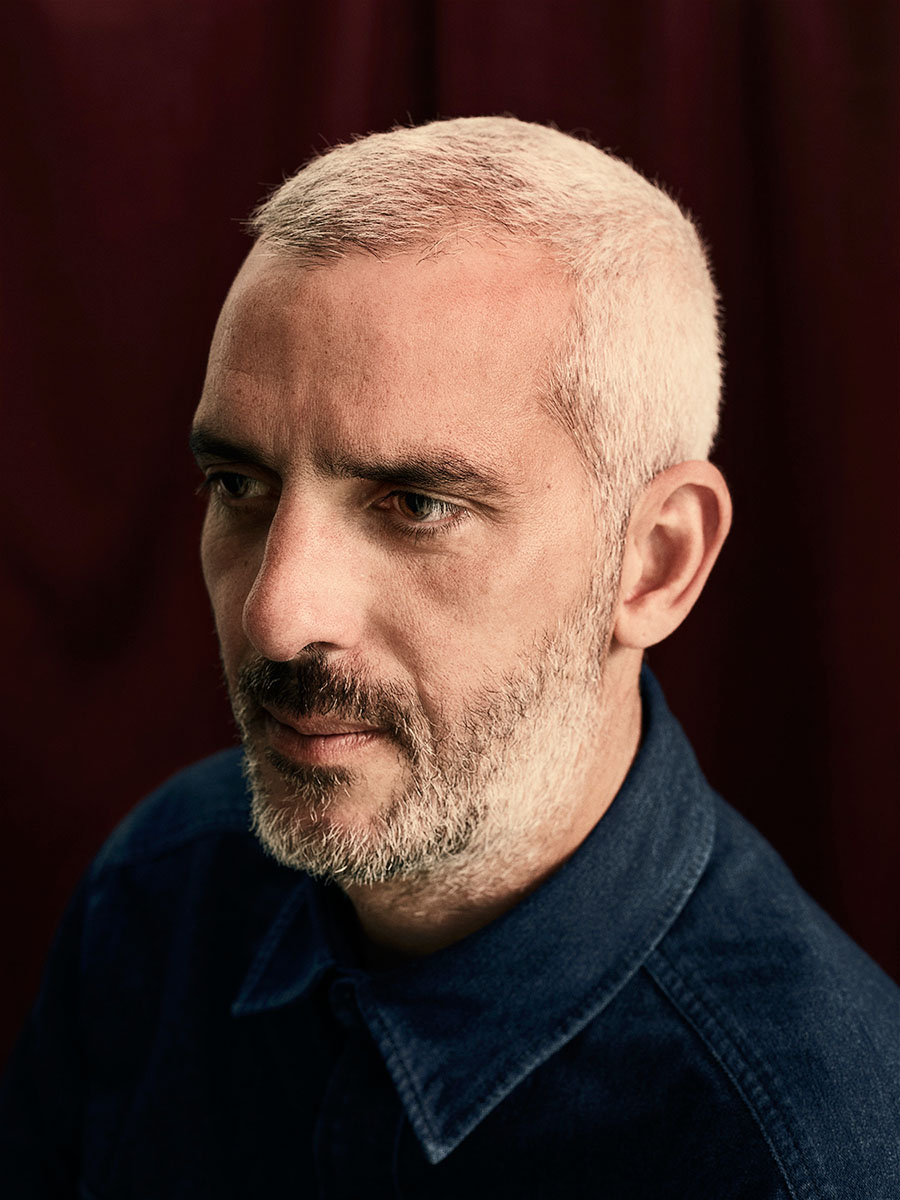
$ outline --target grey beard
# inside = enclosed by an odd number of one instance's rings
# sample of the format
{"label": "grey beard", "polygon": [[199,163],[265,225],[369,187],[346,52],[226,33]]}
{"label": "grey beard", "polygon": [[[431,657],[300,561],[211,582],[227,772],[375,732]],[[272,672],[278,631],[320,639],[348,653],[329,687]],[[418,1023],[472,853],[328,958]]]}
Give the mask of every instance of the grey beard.
{"label": "grey beard", "polygon": [[[245,771],[252,793],[252,828],[264,846],[279,862],[340,883],[372,884],[396,878],[424,875],[437,864],[465,854],[484,821],[485,785],[495,770],[490,748],[508,740],[526,698],[520,696],[511,707],[510,696],[483,698],[477,715],[470,712],[456,740],[432,726],[411,704],[402,709],[395,694],[386,706],[383,693],[367,705],[361,695],[359,707],[333,704],[317,688],[321,702],[314,711],[339,713],[343,719],[387,720],[402,767],[402,780],[389,800],[363,830],[348,830],[329,820],[329,811],[356,780],[351,770],[293,763],[271,748],[259,749],[253,731],[252,704],[239,680],[233,705],[245,745]],[[281,785],[276,792],[263,768],[263,762],[276,772]],[[265,664],[253,668],[264,675]]]}
{"label": "grey beard", "polygon": [[[500,676],[468,697],[465,716],[453,723],[429,720],[416,696],[349,676],[316,652],[289,664],[258,660],[242,670],[232,690],[232,701],[245,746],[246,772],[252,794],[252,828],[266,850],[280,863],[341,884],[373,884],[399,879],[418,881],[440,871],[464,871],[475,862],[500,862],[527,853],[570,800],[585,743],[601,725],[602,678],[611,624],[610,597],[593,594],[580,610],[533,647],[516,672]],[[340,823],[341,799],[357,781],[351,770],[296,764],[262,744],[259,703],[267,699],[295,717],[317,713],[378,724],[394,742],[401,770],[395,792],[359,827]]]}

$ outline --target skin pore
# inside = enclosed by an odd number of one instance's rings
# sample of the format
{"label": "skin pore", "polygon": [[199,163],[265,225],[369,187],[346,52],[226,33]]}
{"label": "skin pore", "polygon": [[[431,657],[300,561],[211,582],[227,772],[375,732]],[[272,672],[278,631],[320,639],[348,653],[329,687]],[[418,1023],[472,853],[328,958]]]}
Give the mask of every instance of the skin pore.
{"label": "skin pore", "polygon": [[698,595],[726,533],[730,510],[724,481],[709,463],[682,463],[654,479],[634,510],[624,552],[598,524],[583,456],[540,403],[547,362],[571,309],[567,285],[534,248],[468,247],[432,258],[402,254],[383,261],[356,253],[314,270],[257,246],[229,293],[215,336],[192,440],[210,495],[201,551],[227,678],[251,769],[257,834],[277,858],[339,882],[372,943],[405,954],[427,953],[470,933],[512,906],[572,853],[612,802],[636,752],[641,724],[637,681],[643,649],[676,628]]}

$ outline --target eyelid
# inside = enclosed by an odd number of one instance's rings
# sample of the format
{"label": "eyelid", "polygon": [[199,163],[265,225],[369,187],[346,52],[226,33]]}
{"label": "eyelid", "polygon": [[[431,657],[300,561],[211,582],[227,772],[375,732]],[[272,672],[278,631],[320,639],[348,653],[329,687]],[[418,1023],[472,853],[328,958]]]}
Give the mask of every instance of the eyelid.
{"label": "eyelid", "polygon": [[[472,516],[471,509],[467,506],[420,489],[407,487],[393,489],[382,497],[377,507],[386,514],[397,533],[418,541],[447,535]],[[422,497],[450,510],[434,521],[418,521],[399,512],[394,502],[397,497],[405,495]]]}
{"label": "eyelid", "polygon": [[[204,467],[204,478],[198,489],[198,493],[205,493],[227,506],[237,506],[246,501],[263,499],[274,490],[272,484],[251,470],[234,468],[230,466],[217,464]],[[251,485],[257,485],[260,493],[250,496],[231,496],[223,486],[217,486],[227,477],[247,482]]]}
{"label": "eyelid", "polygon": [[198,462],[197,464],[207,479],[213,479],[221,475],[236,475],[255,480],[268,487],[277,486],[278,482],[277,477],[264,468],[251,463],[236,463],[221,461]]}
{"label": "eyelid", "polygon": [[468,507],[455,499],[449,498],[418,487],[401,487],[393,488],[382,497],[383,501],[388,502],[399,497],[420,497],[440,506],[456,511],[465,509]]}
{"label": "eyelid", "polygon": [[[471,506],[433,493],[420,487],[395,486],[390,490],[381,494],[373,506],[384,513],[398,533],[420,539],[445,534],[473,515]],[[255,510],[260,502],[270,505],[279,501],[280,486],[264,477],[269,473],[256,467],[217,462],[203,465],[204,478],[197,490],[199,494],[205,494],[222,507],[237,512]],[[420,497],[441,508],[441,513],[436,520],[418,520],[400,510],[396,500],[405,496]],[[251,495],[232,495],[220,481],[229,477],[235,480],[244,481],[250,486]]]}

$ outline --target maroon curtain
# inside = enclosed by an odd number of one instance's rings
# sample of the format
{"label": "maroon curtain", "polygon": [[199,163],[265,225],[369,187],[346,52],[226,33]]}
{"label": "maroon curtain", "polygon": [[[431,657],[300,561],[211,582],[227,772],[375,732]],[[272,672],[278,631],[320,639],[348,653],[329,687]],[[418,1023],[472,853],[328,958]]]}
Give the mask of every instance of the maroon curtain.
{"label": "maroon curtain", "polygon": [[651,659],[712,780],[780,849],[803,883],[886,968],[900,974],[896,869],[900,786],[898,649],[900,418],[894,345],[897,273],[896,7],[892,0],[491,0],[190,0],[7,0],[0,63],[3,147],[0,297],[7,592],[3,629],[8,702],[1,873],[5,924],[4,1036],[20,1022],[63,902],[108,830],[141,795],[177,768],[233,739],[195,549],[200,515],[185,440],[217,307],[248,245],[239,223],[262,193],[316,149],[349,135],[440,115],[507,112],[588,134],[666,184],[696,215],[712,248],[727,317],[727,403],[718,458],[733,488],[737,517],[731,540],[696,613]]}

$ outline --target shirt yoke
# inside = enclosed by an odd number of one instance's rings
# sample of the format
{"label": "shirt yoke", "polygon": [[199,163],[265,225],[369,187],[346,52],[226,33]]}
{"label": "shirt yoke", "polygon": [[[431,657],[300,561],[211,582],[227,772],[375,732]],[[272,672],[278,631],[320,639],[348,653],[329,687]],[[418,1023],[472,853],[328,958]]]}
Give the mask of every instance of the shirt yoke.
{"label": "shirt yoke", "polygon": [[[724,802],[717,801],[717,843],[708,868],[681,917],[645,964],[648,974],[706,1045],[752,1112],[794,1196],[843,1200],[872,1193],[853,1190],[857,1164],[871,1161],[872,1147],[894,1146],[899,1114],[896,1084],[900,1076],[900,1045],[895,1035],[900,1019],[897,990],[888,978],[797,885],[787,867],[764,839]],[[900,1149],[896,1148],[894,1160],[884,1168],[900,1179]]]}

